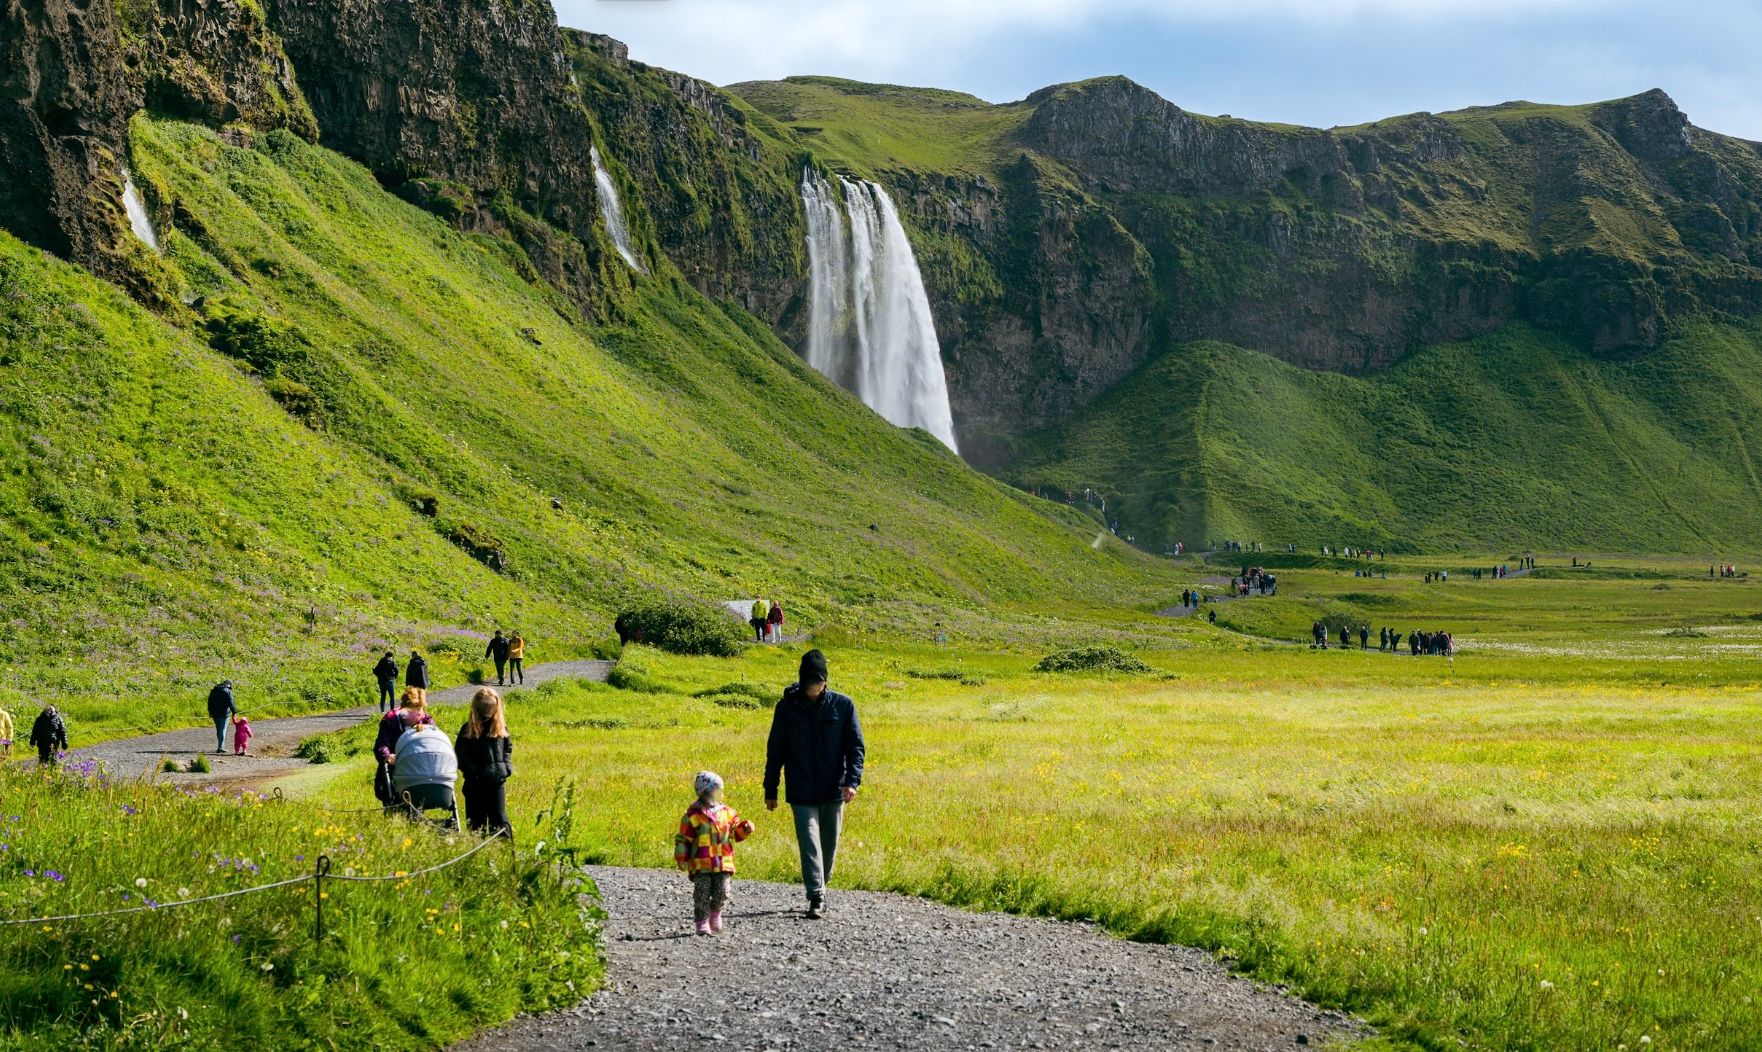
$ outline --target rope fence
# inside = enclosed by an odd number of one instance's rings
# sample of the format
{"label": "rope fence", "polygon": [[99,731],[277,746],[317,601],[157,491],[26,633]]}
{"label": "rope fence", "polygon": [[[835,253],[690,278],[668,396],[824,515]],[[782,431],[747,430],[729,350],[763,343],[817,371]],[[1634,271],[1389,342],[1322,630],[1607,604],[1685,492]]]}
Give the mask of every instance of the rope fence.
{"label": "rope fence", "polygon": [[[0,919],[0,927],[53,924],[142,913],[152,913],[250,895],[313,882],[319,893],[314,896],[315,918],[315,939],[322,941],[323,924],[324,881],[367,883],[408,880],[442,871],[463,862],[503,840],[512,847],[513,838],[492,834],[453,858],[420,869],[381,876],[331,874],[331,860],[327,854],[318,856],[313,873],[247,888],[156,904],[87,913],[29,918]],[[374,807],[363,811],[383,811],[384,807]]]}

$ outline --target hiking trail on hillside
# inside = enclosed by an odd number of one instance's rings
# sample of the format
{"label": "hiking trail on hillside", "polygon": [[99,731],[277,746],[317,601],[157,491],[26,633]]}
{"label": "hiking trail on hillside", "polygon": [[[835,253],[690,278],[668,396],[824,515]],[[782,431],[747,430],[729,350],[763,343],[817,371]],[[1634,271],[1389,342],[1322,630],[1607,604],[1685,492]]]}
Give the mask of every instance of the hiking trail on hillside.
{"label": "hiking trail on hillside", "polygon": [[[154,775],[167,757],[182,765],[204,752],[214,769],[211,774],[164,774],[165,779],[191,783],[220,782],[235,786],[246,782],[260,789],[265,781],[311,767],[310,761],[292,755],[300,742],[310,737],[338,731],[378,717],[380,710],[373,704],[339,711],[253,721],[249,756],[235,756],[232,751],[232,733],[228,732],[226,753],[215,754],[212,724],[102,742],[74,750],[83,759],[96,759],[118,780]],[[605,680],[614,662],[597,660],[571,660],[527,667],[523,684],[499,688],[508,698],[553,679]],[[462,704],[469,700],[480,684],[465,684],[429,692],[430,704]],[[194,696],[189,707],[193,714],[204,712],[204,697]],[[241,706],[249,718],[249,706]]]}
{"label": "hiking trail on hillside", "polygon": [[[1035,1049],[1114,1048],[1285,1050],[1370,1034],[1364,1023],[1233,974],[1202,949],[1130,943],[1092,925],[961,910],[906,895],[832,890],[826,919],[804,920],[802,889],[793,885],[735,879],[724,934],[704,938],[691,933],[691,887],[682,873],[590,866],[606,911],[606,987],[572,1010],[522,1018],[454,1046],[451,1052],[555,1052],[591,1049],[674,1050],[1031,1048]],[[788,836],[788,824],[772,815],[766,825],[775,835]]]}

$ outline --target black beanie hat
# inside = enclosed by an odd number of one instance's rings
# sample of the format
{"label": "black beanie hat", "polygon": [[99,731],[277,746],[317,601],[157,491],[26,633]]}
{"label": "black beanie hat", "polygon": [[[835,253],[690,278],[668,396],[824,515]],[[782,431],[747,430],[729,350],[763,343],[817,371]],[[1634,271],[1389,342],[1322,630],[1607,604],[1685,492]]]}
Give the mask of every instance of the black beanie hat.
{"label": "black beanie hat", "polygon": [[799,679],[802,684],[807,685],[828,681],[828,666],[827,659],[819,649],[812,649],[802,656],[800,666]]}

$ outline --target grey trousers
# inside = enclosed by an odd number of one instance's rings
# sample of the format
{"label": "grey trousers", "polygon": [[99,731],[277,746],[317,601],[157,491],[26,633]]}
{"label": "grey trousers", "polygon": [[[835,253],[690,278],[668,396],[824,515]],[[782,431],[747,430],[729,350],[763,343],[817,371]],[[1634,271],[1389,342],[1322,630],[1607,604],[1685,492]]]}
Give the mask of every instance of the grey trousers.
{"label": "grey trousers", "polygon": [[842,819],[843,801],[836,800],[816,805],[791,805],[800,855],[802,876],[807,897],[811,902],[823,899],[826,884],[832,877]]}

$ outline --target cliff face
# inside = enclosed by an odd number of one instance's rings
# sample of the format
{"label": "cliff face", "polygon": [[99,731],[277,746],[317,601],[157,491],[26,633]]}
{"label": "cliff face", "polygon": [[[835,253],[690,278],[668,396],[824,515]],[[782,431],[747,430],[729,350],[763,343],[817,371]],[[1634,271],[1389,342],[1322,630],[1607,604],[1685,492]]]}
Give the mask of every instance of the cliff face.
{"label": "cliff face", "polygon": [[778,145],[776,128],[719,89],[687,76],[631,61],[621,42],[594,34],[565,29],[564,38],[580,98],[604,134],[607,163],[629,182],[633,224],[652,234],[657,244],[695,287],[710,296],[732,301],[799,340],[805,277],[805,226],[796,186],[800,174],[794,157]]}
{"label": "cliff face", "polygon": [[528,0],[386,3],[365,0],[270,0],[269,17],[306,89],[324,144],[366,164],[388,186],[467,228],[505,233],[523,248],[535,271],[592,311],[602,304],[605,286],[623,279],[600,230],[590,152],[594,128],[578,100],[559,28],[549,5]]}
{"label": "cliff face", "polygon": [[108,4],[81,4],[66,0],[8,0],[0,27],[0,166],[0,219],[22,237],[49,250],[111,273],[110,249],[126,226],[121,216],[119,171],[129,115],[138,107],[138,96],[123,66],[116,24]]}

